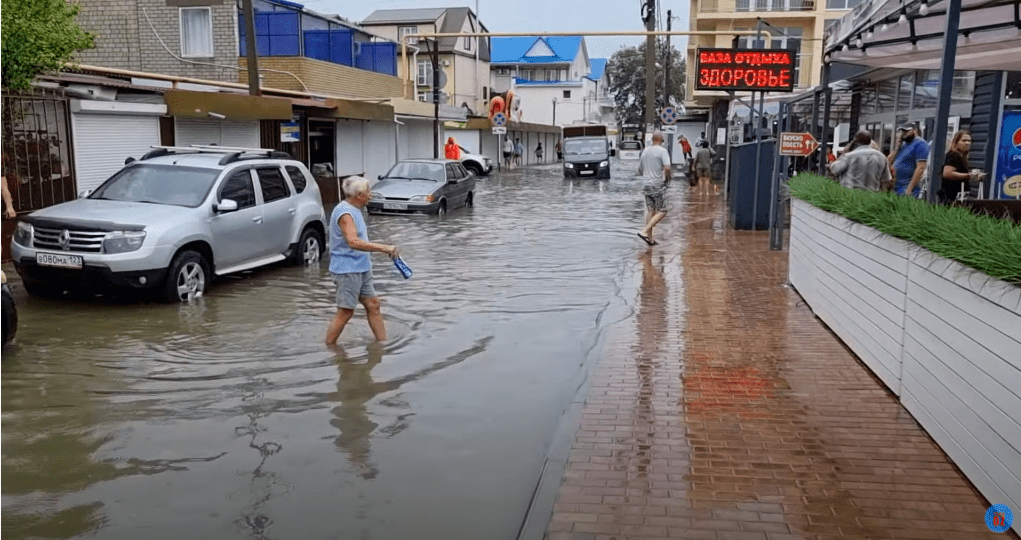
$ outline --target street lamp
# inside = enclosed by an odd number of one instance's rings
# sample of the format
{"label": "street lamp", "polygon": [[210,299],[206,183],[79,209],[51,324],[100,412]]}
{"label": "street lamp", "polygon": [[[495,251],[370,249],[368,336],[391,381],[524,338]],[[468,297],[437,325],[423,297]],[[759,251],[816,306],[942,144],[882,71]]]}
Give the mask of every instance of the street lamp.
{"label": "street lamp", "polygon": [[552,125],[556,126],[555,116],[556,118],[556,112],[557,98],[553,96],[552,101],[553,110],[552,119]]}

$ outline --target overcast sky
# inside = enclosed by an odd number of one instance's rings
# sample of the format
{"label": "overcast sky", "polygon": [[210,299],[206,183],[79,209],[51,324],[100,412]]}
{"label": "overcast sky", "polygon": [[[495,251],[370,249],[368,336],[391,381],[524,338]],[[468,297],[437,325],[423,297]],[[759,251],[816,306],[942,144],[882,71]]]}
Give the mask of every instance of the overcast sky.
{"label": "overcast sky", "polygon": [[[360,21],[376,10],[385,9],[448,7],[468,7],[479,14],[481,20],[491,32],[527,32],[640,31],[645,29],[641,19],[641,0],[440,0],[293,0],[319,13],[336,14],[355,22]],[[619,37],[586,37],[586,44],[591,58],[608,58],[622,46],[635,46],[644,38],[623,36]],[[665,29],[666,9],[673,10],[673,30],[687,30],[690,0],[659,0],[661,27]],[[677,50],[683,51],[686,44],[686,37],[676,37],[672,43]]]}

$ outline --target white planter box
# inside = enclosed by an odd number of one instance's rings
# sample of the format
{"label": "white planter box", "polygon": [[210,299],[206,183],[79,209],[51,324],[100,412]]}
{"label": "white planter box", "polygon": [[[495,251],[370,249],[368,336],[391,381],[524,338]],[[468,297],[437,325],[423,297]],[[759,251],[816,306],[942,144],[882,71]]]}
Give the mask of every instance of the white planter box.
{"label": "white planter box", "polygon": [[[789,280],[816,314],[899,396],[903,405],[991,502],[1021,509],[1021,289],[911,244],[795,199],[792,205]],[[1014,530],[1021,531],[1021,520],[1015,520]]]}

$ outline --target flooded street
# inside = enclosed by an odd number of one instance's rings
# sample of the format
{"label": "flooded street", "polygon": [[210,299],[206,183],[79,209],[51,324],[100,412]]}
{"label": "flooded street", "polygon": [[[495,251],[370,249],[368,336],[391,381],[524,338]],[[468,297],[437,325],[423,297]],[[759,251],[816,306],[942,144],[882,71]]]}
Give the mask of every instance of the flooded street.
{"label": "flooded street", "polygon": [[341,352],[328,350],[322,340],[333,310],[333,287],[325,260],[318,268],[272,267],[216,281],[204,298],[187,305],[39,299],[16,287],[21,322],[16,343],[3,351],[3,531],[5,538],[306,538],[377,539],[465,538],[516,539],[557,432],[567,410],[598,355],[604,328],[629,313],[629,294],[621,294],[642,266],[636,255],[644,245],[634,235],[642,219],[641,186],[630,178],[638,162],[629,162],[609,180],[564,180],[557,165],[504,172],[479,181],[475,207],[443,217],[369,216],[369,239],[398,245],[415,276],[406,282],[384,256],[372,257],[390,340],[375,347],[361,307],[340,338]]}

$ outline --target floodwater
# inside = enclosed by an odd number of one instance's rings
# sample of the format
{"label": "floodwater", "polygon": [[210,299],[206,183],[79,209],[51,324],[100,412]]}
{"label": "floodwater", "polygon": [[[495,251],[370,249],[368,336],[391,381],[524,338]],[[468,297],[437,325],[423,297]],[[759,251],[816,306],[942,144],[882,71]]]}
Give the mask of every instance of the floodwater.
{"label": "floodwater", "polygon": [[475,208],[436,217],[369,216],[370,240],[397,244],[415,276],[405,282],[385,257],[374,255],[374,269],[390,340],[375,347],[361,307],[341,337],[340,352],[323,346],[324,331],[333,311],[333,288],[325,262],[317,268],[272,267],[217,281],[205,297],[184,305],[38,299],[16,288],[21,324],[16,343],[4,350],[2,369],[3,538],[177,539],[182,538],[515,539],[528,513],[554,439],[575,429],[563,419],[599,355],[604,328],[630,313],[622,289],[640,268],[636,253],[645,246],[634,234],[642,218],[641,186],[631,179],[635,164],[626,162],[611,180],[564,180],[557,165],[500,172],[479,181]]}

